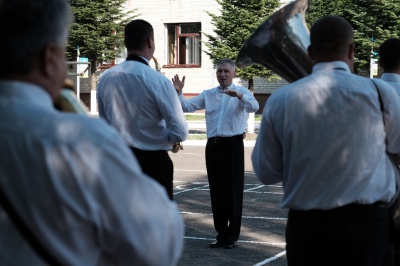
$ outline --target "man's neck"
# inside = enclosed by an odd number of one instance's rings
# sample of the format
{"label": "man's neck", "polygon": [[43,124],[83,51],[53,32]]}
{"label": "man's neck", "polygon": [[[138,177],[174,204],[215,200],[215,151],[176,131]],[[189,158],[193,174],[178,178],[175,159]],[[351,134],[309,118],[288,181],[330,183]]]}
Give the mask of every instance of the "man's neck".
{"label": "man's neck", "polygon": [[134,55],[143,57],[147,59],[149,62],[152,57],[153,56],[151,56],[147,53],[145,51],[137,50],[132,50],[127,52],[128,56]]}

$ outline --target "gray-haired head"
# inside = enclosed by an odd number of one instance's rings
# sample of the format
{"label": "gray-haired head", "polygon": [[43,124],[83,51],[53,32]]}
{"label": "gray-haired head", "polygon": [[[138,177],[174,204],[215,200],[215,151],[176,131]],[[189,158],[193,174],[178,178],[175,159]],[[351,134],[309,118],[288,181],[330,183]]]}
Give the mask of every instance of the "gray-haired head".
{"label": "gray-haired head", "polygon": [[0,0],[0,57],[3,62],[0,67],[0,77],[7,77],[15,75],[23,75],[29,73],[37,63],[44,48],[48,43],[53,42],[61,47],[65,47],[68,31],[68,26],[72,21],[72,14],[69,6],[66,0]]}
{"label": "gray-haired head", "polygon": [[224,58],[222,59],[221,59],[217,62],[216,67],[217,69],[218,67],[219,66],[225,64],[227,64],[231,65],[232,68],[235,72],[235,62],[232,60],[228,58]]}

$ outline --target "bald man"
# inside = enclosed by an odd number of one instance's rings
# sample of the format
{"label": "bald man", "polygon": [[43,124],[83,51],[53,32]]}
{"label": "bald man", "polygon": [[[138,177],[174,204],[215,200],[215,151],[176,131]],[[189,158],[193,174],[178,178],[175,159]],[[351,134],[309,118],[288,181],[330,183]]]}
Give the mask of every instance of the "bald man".
{"label": "bald man", "polygon": [[392,222],[385,204],[391,200],[395,193],[395,178],[398,174],[385,152],[400,153],[400,102],[393,88],[387,83],[380,80],[376,81],[380,92],[385,112],[384,121],[378,98],[377,90],[371,80],[351,73],[354,61],[353,28],[344,18],[330,15],[320,19],[312,26],[310,34],[311,44],[307,50],[314,64],[311,75],[278,89],[269,99],[264,109],[259,133],[252,155],[252,160],[255,173],[264,184],[272,184],[282,182],[284,192],[281,207],[289,209],[286,236],[288,265],[393,265],[393,246],[391,242]]}

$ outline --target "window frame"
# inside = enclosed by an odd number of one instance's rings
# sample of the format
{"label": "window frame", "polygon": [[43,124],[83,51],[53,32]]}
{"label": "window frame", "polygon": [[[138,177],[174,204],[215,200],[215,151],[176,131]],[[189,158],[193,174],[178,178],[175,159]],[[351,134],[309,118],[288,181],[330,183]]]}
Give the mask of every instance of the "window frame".
{"label": "window frame", "polygon": [[[179,64],[181,47],[179,44],[183,37],[185,41],[189,36],[189,38],[194,37],[199,39],[199,43],[201,43],[201,22],[180,22],[178,23],[165,23],[166,35],[165,33],[166,39],[166,57],[168,63],[162,66],[164,68],[197,68],[201,67],[201,54],[202,50],[201,49],[201,45],[199,51],[200,63],[190,64],[184,63],[186,64]],[[174,63],[172,64],[168,62],[169,61],[170,47],[169,31],[168,27],[172,25],[175,29],[175,40],[174,38],[175,45],[174,50],[175,54]],[[181,33],[181,24],[196,24],[200,25],[200,31],[195,33]]]}

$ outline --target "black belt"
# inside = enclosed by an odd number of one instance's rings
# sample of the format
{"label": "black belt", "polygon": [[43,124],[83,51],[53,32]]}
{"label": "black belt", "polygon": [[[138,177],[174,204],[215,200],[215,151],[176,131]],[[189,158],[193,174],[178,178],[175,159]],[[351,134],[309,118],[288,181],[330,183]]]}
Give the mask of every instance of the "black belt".
{"label": "black belt", "polygon": [[298,210],[290,209],[290,212],[298,214],[311,214],[324,213],[342,211],[347,211],[352,212],[355,210],[369,210],[387,208],[387,203],[379,201],[378,202],[367,204],[352,203],[347,205],[342,206],[331,209],[325,210],[314,209],[308,210]]}
{"label": "black belt", "polygon": [[157,154],[168,153],[168,151],[164,150],[143,150],[130,146],[129,146],[132,151],[136,154]]}
{"label": "black belt", "polygon": [[219,137],[219,136],[208,138],[208,141],[211,141],[213,143],[221,143],[230,142],[238,140],[243,140],[244,136],[243,134],[239,134],[241,135],[237,135],[229,137]]}

